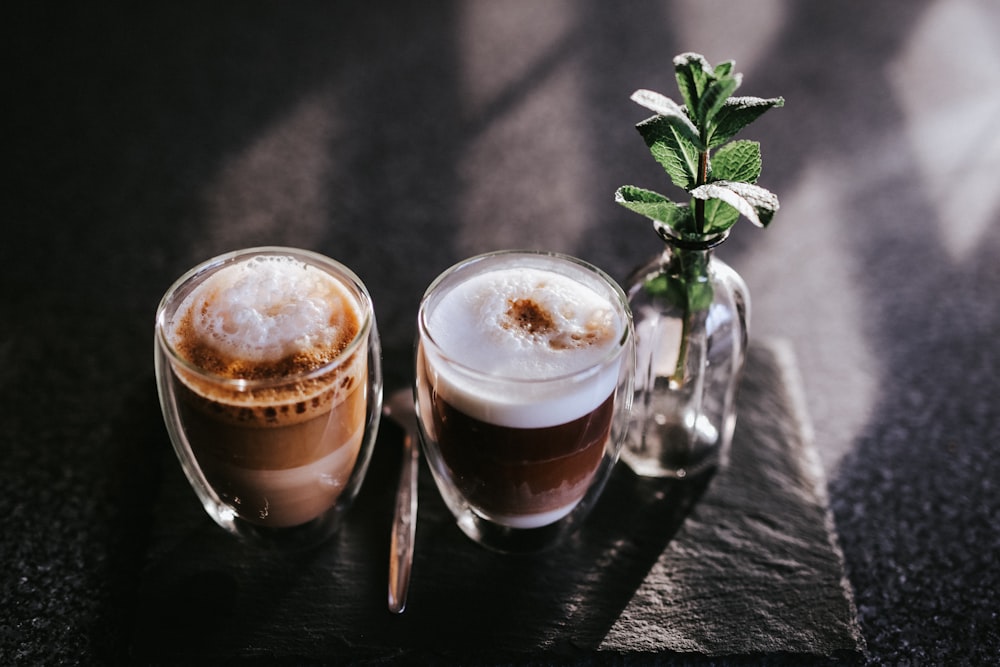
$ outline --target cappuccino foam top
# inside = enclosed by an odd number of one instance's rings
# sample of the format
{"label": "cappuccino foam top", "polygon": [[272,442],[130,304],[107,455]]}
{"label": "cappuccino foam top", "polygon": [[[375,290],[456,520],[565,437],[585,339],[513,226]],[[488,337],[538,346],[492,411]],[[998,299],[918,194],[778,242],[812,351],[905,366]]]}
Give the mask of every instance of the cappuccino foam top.
{"label": "cappuccino foam top", "polygon": [[192,291],[179,308],[170,332],[171,342],[179,353],[196,366],[221,377],[251,379],[279,377],[315,369],[333,360],[348,346],[358,333],[360,318],[355,300],[341,282],[321,269],[287,256],[256,256],[216,271]]}
{"label": "cappuccino foam top", "polygon": [[456,363],[492,377],[497,382],[478,384],[436,360],[432,360],[439,375],[438,390],[445,399],[471,416],[502,425],[532,427],[562,423],[576,418],[603,403],[617,384],[618,364],[601,369],[597,376],[579,383],[567,382],[544,385],[521,382],[563,377],[591,368],[603,361],[619,342],[624,324],[609,299],[584,284],[554,271],[524,266],[487,271],[453,287],[427,315],[427,328],[440,350]]}

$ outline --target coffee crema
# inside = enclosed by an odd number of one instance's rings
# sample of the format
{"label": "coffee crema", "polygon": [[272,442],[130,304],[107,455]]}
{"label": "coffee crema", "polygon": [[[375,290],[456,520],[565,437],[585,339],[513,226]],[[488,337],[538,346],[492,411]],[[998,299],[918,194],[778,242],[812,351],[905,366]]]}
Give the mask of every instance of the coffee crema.
{"label": "coffee crema", "polygon": [[421,344],[417,364],[422,420],[449,471],[452,483],[478,512],[497,523],[519,528],[544,526],[568,514],[583,497],[602,459],[610,430],[621,359],[606,363],[616,353],[626,325],[608,298],[583,282],[554,269],[515,266],[493,269],[472,276],[443,291],[423,315],[424,332],[434,345]]}
{"label": "coffee crema", "polygon": [[366,414],[367,359],[363,345],[344,355],[361,330],[362,315],[359,302],[339,279],[321,269],[288,256],[259,255],[219,269],[194,288],[181,303],[165,332],[172,349],[187,365],[172,363],[179,409],[191,449],[203,474],[219,496],[247,521],[269,527],[292,527],[316,518],[334,504],[353,471],[363,439]]}

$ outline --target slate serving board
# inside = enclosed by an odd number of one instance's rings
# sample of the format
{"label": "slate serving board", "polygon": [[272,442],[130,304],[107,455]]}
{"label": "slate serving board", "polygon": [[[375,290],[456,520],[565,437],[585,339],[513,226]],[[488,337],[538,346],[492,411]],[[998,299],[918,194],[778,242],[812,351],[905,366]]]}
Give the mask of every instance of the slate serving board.
{"label": "slate serving board", "polygon": [[246,548],[215,526],[201,510],[175,462],[165,461],[133,627],[132,658],[150,663],[225,662],[256,659],[268,662],[380,662],[402,657],[442,663],[546,660],[596,662],[666,655],[685,662],[728,656],[737,661],[758,656],[789,662],[857,659],[864,649],[827,505],[823,475],[810,440],[792,355],[784,345],[772,342],[752,346],[738,403],[739,415],[730,465],[714,475],[686,481],[640,479],[621,463],[587,522],[565,547],[537,556],[503,556],[477,546],[457,530],[425,467],[421,470],[419,520],[409,604],[402,616],[388,613],[386,603],[387,555],[392,499],[399,468],[399,430],[384,422],[366,481],[342,531],[319,550],[295,555],[275,555]]}

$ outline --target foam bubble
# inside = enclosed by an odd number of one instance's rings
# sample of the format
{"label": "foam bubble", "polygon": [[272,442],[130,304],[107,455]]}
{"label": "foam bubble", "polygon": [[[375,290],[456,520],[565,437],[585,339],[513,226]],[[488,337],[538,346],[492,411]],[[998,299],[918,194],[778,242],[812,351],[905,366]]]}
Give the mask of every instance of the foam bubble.
{"label": "foam bubble", "polygon": [[245,364],[268,364],[303,356],[322,362],[337,355],[357,332],[357,317],[353,301],[343,285],[324,271],[288,256],[256,256],[239,263],[224,267],[209,277],[192,292],[178,311],[180,320],[175,329],[175,342],[180,349],[193,350],[206,347],[225,360],[237,360]]}

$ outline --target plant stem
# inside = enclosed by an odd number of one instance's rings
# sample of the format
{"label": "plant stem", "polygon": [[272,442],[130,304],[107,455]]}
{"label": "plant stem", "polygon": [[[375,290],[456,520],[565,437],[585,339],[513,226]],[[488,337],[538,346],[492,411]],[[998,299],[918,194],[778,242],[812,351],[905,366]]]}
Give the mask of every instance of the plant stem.
{"label": "plant stem", "polygon": [[[699,159],[698,172],[696,182],[696,187],[703,185],[707,182],[708,174],[709,154],[707,149],[699,153]],[[698,234],[705,234],[705,200],[699,198],[695,200],[695,210],[694,214],[695,220],[695,227]]]}
{"label": "plant stem", "polygon": [[694,251],[677,247],[674,251],[679,277],[684,287],[681,339],[674,371],[671,377],[671,384],[676,388],[682,387],[685,383],[687,374],[686,369],[689,345],[689,337],[694,324],[695,311],[692,307],[689,281],[691,277],[691,268],[697,261]]}
{"label": "plant stem", "polygon": [[[686,293],[682,322],[681,343],[673,376],[672,383],[678,387],[683,385],[685,378],[685,370],[689,345],[688,337],[692,327],[694,314],[691,307],[689,294]],[[695,208],[694,215],[696,232],[701,235],[705,233],[705,200],[699,198],[695,200]],[[707,149],[699,153],[699,161],[697,179],[697,186],[705,185],[708,177],[709,152]],[[685,288],[687,292],[687,281],[689,273],[683,265],[688,258],[682,254],[681,258],[682,264],[682,274],[685,278]]]}
{"label": "plant stem", "polygon": [[673,375],[671,378],[671,383],[674,387],[679,388],[684,385],[686,374],[686,368],[689,345],[689,336],[693,321],[693,313],[689,305],[685,307],[682,322],[681,341],[676,364]]}

